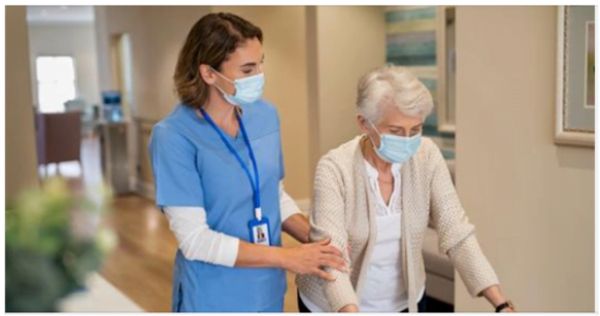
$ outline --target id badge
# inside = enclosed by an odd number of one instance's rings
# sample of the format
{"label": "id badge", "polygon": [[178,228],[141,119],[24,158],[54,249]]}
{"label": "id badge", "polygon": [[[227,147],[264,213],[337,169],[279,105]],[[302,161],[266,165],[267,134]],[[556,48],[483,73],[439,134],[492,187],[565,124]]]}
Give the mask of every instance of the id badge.
{"label": "id badge", "polygon": [[251,220],[248,224],[250,231],[250,238],[252,243],[256,244],[260,244],[270,246],[270,230],[268,218],[263,216],[260,221],[255,218]]}

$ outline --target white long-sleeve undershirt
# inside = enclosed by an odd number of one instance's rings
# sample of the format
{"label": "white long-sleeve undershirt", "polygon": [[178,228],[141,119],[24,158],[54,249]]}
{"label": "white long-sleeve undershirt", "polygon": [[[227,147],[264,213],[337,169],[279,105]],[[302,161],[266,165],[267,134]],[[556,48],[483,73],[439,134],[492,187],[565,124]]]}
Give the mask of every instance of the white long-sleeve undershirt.
{"label": "white long-sleeve undershirt", "polygon": [[[210,263],[215,264],[233,267],[237,258],[239,246],[239,238],[215,231],[208,226],[206,220],[206,210],[202,207],[165,206],[163,209],[168,219],[171,231],[175,234],[179,248],[186,259],[191,260],[198,260]],[[285,192],[282,181],[279,183],[280,203],[281,220],[282,224],[288,217],[301,212],[294,200]]]}

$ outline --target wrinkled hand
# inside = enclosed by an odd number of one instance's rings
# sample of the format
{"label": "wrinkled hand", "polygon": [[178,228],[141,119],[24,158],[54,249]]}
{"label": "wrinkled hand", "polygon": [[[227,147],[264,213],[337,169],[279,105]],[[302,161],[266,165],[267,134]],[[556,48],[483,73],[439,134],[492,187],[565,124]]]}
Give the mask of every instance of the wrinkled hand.
{"label": "wrinkled hand", "polygon": [[359,311],[358,308],[358,306],[354,304],[348,304],[341,308],[338,312],[351,312],[355,313]]}

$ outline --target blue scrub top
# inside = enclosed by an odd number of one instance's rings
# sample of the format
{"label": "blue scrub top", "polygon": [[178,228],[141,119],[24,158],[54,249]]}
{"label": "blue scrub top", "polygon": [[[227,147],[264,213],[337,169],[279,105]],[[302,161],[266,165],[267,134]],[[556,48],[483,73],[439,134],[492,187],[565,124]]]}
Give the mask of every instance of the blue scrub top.
{"label": "blue scrub top", "polygon": [[[236,159],[206,120],[198,116],[193,108],[179,104],[169,115],[154,126],[149,146],[156,191],[156,202],[159,208],[167,206],[182,206],[205,207],[208,226],[213,230],[248,241],[250,237],[248,223],[253,217],[253,191],[247,176]],[[284,270],[277,268],[251,268],[227,267],[196,260],[187,260],[178,249],[175,258],[172,311],[242,312],[256,312],[265,311],[282,312],[286,283]],[[242,119],[255,155],[260,177],[260,191],[263,215],[269,218],[271,228],[270,235],[272,245],[281,247],[281,223],[279,203],[279,182],[284,176],[284,172],[278,115],[274,106],[262,99],[243,108]],[[240,132],[235,138],[225,134],[248,167],[254,177],[249,153]]]}

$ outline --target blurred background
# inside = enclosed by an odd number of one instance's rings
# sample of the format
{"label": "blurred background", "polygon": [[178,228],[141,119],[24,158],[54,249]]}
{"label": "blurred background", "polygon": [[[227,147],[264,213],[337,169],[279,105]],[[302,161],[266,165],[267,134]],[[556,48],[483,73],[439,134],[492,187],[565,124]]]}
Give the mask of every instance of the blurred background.
{"label": "blurred background", "polygon": [[[29,191],[47,197],[47,184],[57,178],[64,182],[63,191],[74,197],[95,195],[106,197],[96,230],[114,233],[114,240],[86,271],[84,281],[67,295],[57,295],[50,305],[61,311],[169,311],[173,260],[177,246],[166,220],[153,204],[154,189],[147,147],[152,126],[171,111],[178,101],[173,89],[172,77],[179,49],[192,25],[206,13],[225,11],[237,14],[262,28],[264,35],[266,98],[277,106],[280,115],[286,173],[285,188],[305,212],[310,204],[313,171],[320,156],[359,133],[355,123],[356,86],[360,75],[387,62],[409,67],[432,92],[437,109],[426,121],[424,132],[439,145],[451,171],[462,202],[471,221],[475,224],[482,248],[500,278],[504,290],[520,311],[594,311],[594,203],[595,7],[516,6],[164,6],[6,6],[6,197],[8,205]],[[429,230],[423,251],[427,270],[427,289],[433,311],[491,311],[484,298],[472,299],[445,255],[438,253],[436,232]],[[285,311],[297,311],[294,276],[289,273]],[[30,207],[15,202],[11,213]],[[21,299],[34,299],[20,291]],[[295,244],[285,235],[284,244]]]}

